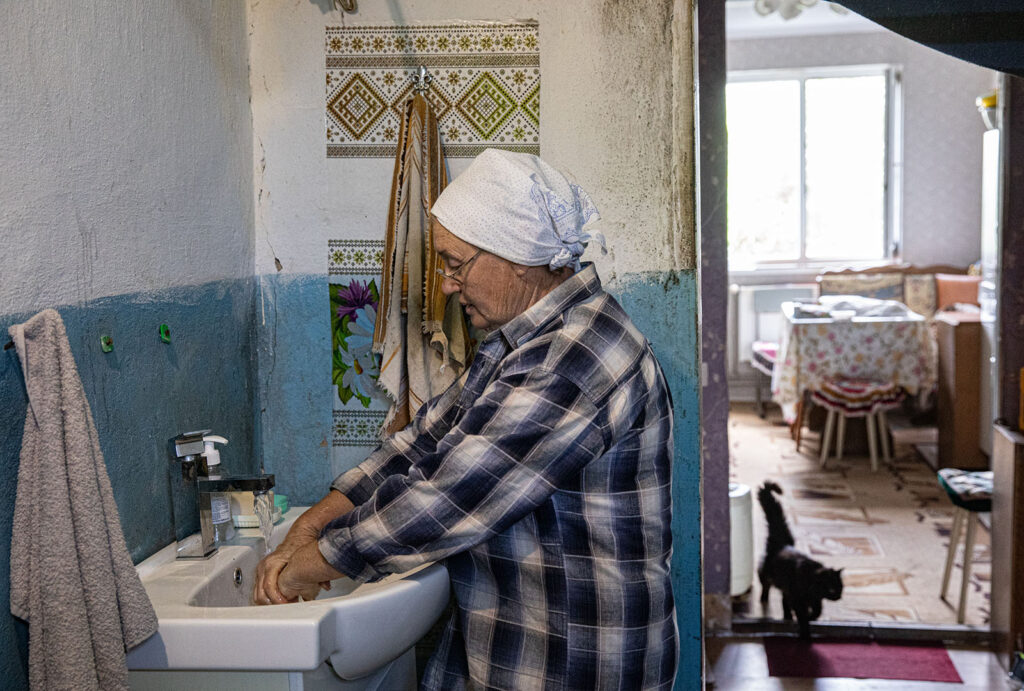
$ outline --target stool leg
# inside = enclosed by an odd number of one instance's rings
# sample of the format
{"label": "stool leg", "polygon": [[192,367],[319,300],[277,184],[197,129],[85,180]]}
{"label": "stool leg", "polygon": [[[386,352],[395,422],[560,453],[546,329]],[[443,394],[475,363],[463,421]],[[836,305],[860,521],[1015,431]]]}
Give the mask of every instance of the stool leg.
{"label": "stool leg", "polygon": [[765,410],[761,392],[763,373],[755,369],[755,381],[754,385],[755,389],[755,409],[759,417],[763,419],[765,418]]}
{"label": "stool leg", "polygon": [[841,414],[838,419],[838,424],[836,444],[836,451],[835,455],[837,460],[842,459],[844,448],[846,423],[847,419],[846,416]]}
{"label": "stool leg", "polygon": [[881,443],[883,460],[891,463],[892,459],[892,453],[889,436],[889,431],[886,414],[885,410],[879,410],[876,415],[877,417],[877,425]]}
{"label": "stool leg", "polygon": [[977,518],[972,512],[966,512],[967,515],[965,519],[967,523],[966,537],[963,560],[963,573],[957,619],[958,624],[964,623],[969,581],[972,561],[973,559],[973,551]]}
{"label": "stool leg", "polygon": [[955,507],[953,522],[944,570],[944,573],[940,598],[945,600],[953,564],[955,560],[955,553],[961,536],[963,519],[966,512],[958,507]]}
{"label": "stool leg", "polygon": [[831,442],[836,415],[836,411],[830,409],[828,413],[824,430],[822,434],[820,457],[820,464],[823,468],[827,461],[829,446]]}
{"label": "stool leg", "polygon": [[795,440],[797,454],[799,454],[802,440],[802,430],[806,409],[809,406],[804,399],[803,395],[796,405],[796,419],[791,431]]}
{"label": "stool leg", "polygon": [[875,425],[875,414],[871,413],[866,416],[866,424],[870,457],[871,461],[871,467],[873,472],[877,471],[878,467],[877,449],[877,445]]}

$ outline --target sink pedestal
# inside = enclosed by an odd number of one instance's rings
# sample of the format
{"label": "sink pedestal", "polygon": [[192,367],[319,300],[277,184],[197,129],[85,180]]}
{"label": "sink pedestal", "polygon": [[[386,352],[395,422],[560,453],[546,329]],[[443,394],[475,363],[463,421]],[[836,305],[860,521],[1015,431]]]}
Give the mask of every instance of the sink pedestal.
{"label": "sink pedestal", "polygon": [[314,671],[298,672],[246,671],[201,671],[171,670],[129,671],[129,684],[132,691],[179,691],[185,688],[194,691],[416,691],[415,649],[411,649],[398,658],[376,672],[357,680],[344,680],[337,676],[326,662]]}

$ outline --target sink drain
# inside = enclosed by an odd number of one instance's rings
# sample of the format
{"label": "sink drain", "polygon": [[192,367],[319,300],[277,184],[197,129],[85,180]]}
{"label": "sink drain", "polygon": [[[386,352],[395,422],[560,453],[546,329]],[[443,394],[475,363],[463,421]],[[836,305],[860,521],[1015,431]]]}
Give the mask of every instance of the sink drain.
{"label": "sink drain", "polygon": [[241,586],[243,582],[243,574],[241,568],[237,568],[234,570],[233,579],[235,586]]}

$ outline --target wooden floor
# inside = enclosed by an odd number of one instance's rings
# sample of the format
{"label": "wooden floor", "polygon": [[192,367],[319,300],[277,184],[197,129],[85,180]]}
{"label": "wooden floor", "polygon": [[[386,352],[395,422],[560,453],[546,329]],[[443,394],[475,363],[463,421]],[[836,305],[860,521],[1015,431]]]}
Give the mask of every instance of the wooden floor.
{"label": "wooden floor", "polygon": [[983,650],[949,649],[950,657],[963,681],[963,684],[841,678],[803,679],[769,677],[764,646],[757,640],[709,639],[707,643],[708,663],[707,687],[723,691],[763,691],[780,689],[842,691],[849,689],[887,691],[902,691],[955,689],[961,691],[987,691],[1013,688],[1004,683],[1005,676],[994,654]]}

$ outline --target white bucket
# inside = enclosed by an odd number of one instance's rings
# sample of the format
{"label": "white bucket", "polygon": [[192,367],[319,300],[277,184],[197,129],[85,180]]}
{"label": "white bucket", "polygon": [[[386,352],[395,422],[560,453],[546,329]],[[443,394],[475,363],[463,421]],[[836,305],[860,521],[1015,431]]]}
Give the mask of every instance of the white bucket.
{"label": "white bucket", "polygon": [[753,564],[754,558],[752,520],[752,496],[750,486],[738,483],[729,483],[730,515],[730,562],[731,568],[730,595],[734,597],[741,595],[751,588],[753,581]]}

